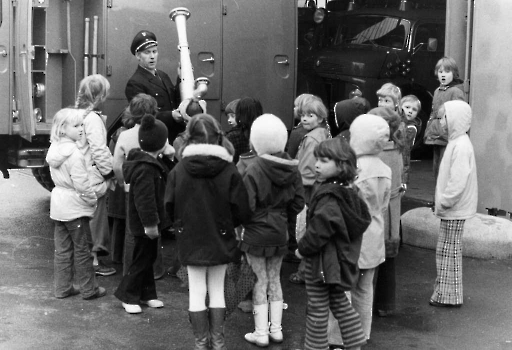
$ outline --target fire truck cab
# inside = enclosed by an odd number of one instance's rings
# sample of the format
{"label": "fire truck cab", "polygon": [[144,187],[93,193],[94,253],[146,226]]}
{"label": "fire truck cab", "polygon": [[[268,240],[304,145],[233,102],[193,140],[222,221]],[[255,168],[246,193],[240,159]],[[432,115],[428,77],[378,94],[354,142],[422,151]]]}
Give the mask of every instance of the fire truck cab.
{"label": "fire truck cab", "polygon": [[169,17],[170,11],[177,7],[186,7],[191,14],[187,21],[187,36],[195,78],[207,77],[210,82],[206,96],[208,111],[227,128],[227,122],[222,110],[231,100],[245,96],[255,97],[261,101],[265,111],[279,116],[290,129],[293,121],[293,102],[295,95],[297,4],[293,2],[278,2],[271,0],[219,0],[204,2],[188,0],[159,1],[155,0],[0,0],[0,169],[7,178],[9,168],[30,168],[41,183],[49,189],[52,185],[44,160],[48,147],[53,115],[61,108],[73,105],[80,80],[86,75],[98,73],[108,77],[111,87],[109,96],[101,111],[108,116],[107,127],[111,126],[127,104],[124,92],[128,80],[137,67],[137,59],[129,52],[130,44],[136,33],[143,29],[153,31],[157,37],[159,53],[158,68],[166,72],[176,82],[180,58],[176,25]]}

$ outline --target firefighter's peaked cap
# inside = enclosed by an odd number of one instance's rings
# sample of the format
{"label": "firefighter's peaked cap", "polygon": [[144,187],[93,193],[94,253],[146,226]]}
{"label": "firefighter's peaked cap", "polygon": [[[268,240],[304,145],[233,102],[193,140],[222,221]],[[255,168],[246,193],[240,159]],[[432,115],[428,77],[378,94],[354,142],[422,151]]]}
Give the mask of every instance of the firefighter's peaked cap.
{"label": "firefighter's peaked cap", "polygon": [[147,30],[142,30],[136,34],[133,40],[131,45],[130,50],[133,55],[135,56],[136,52],[147,50],[145,49],[158,45],[155,34]]}

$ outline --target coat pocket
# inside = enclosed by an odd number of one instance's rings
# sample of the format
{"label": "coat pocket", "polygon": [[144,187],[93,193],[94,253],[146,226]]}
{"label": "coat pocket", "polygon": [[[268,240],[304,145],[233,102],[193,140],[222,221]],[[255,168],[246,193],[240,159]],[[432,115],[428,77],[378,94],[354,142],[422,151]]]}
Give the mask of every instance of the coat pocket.
{"label": "coat pocket", "polygon": [[98,198],[99,198],[105,195],[108,188],[108,186],[107,182],[95,165],[93,165],[88,169],[89,179],[90,183],[93,190],[96,194]]}

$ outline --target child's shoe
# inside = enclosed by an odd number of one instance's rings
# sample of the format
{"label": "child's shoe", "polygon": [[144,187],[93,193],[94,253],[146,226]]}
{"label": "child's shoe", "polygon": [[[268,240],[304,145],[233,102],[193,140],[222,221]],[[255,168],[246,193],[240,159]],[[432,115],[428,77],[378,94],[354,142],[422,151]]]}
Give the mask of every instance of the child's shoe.
{"label": "child's shoe", "polygon": [[141,300],[140,303],[149,306],[147,307],[156,308],[160,308],[164,306],[164,303],[161,301],[156,299],[152,299],[152,300],[145,301]]}
{"label": "child's shoe", "polygon": [[106,289],[102,287],[98,287],[97,292],[92,295],[88,297],[85,297],[82,299],[87,300],[91,300],[99,298],[105,296],[107,293]]}
{"label": "child's shoe", "polygon": [[142,312],[142,310],[140,306],[136,304],[127,304],[123,302],[122,305],[126,312],[132,314],[137,314]]}
{"label": "child's shoe", "polygon": [[74,296],[80,294],[80,291],[77,289],[73,287],[72,287],[70,291],[64,295],[60,296],[56,296],[56,298],[61,299],[68,298],[66,297]]}

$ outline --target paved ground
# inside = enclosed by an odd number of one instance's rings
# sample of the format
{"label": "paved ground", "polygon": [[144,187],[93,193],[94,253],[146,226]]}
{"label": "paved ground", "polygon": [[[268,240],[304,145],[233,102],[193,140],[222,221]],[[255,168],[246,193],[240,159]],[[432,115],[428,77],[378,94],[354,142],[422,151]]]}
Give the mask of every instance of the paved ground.
{"label": "paved ground", "polygon": [[[83,301],[79,296],[58,300],[52,297],[53,261],[53,239],[52,224],[48,218],[49,196],[26,171],[11,172],[12,180],[0,180],[0,349],[171,349],[193,349],[193,336],[187,319],[188,291],[177,278],[166,277],[157,282],[157,290],[165,305],[163,309],[156,310],[144,308],[142,315],[128,315],[122,308],[119,301],[112,295],[120,280],[120,274],[99,279],[102,286],[106,287],[109,293],[106,297],[92,301]],[[397,259],[398,305],[395,315],[385,318],[375,317],[371,342],[363,349],[512,349],[512,260],[494,261],[464,259],[464,306],[460,309],[435,308],[427,305],[435,275],[435,259],[433,251],[403,246]],[[282,282],[285,298],[289,306],[283,317],[285,343],[267,348],[271,350],[302,349],[305,324],[305,291],[303,287],[289,283],[286,277],[297,268],[295,264],[283,263]],[[404,211],[424,204],[425,198],[434,188],[426,189],[429,179],[429,163],[414,162],[410,189],[403,201]],[[226,325],[226,336],[229,349],[258,349],[243,340],[243,335],[253,328],[252,315],[237,311],[228,318]],[[163,243],[167,262],[173,253],[174,241],[166,237]],[[416,179],[424,179],[425,184],[418,184]],[[120,272],[121,265],[113,265]]]}

